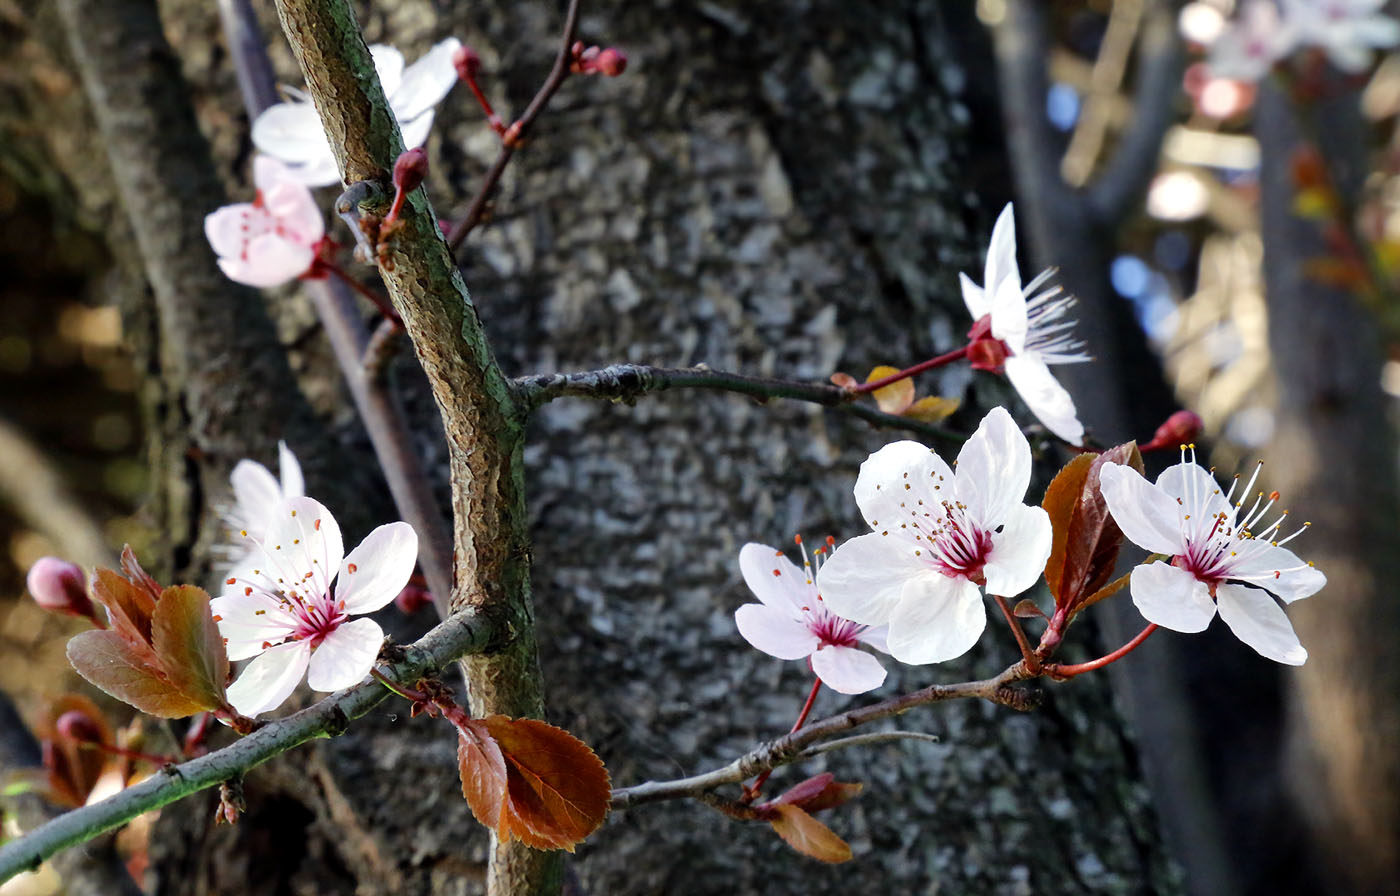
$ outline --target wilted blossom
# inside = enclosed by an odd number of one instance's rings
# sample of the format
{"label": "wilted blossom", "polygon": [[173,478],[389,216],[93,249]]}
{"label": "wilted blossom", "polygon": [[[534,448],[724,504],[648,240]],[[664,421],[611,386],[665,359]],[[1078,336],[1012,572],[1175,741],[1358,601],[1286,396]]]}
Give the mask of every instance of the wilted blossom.
{"label": "wilted blossom", "polygon": [[1133,602],[1148,621],[1179,632],[1204,631],[1217,612],[1237,637],[1268,659],[1292,665],[1301,665],[1308,656],[1278,602],[1288,603],[1317,593],[1326,583],[1325,575],[1282,546],[1303,530],[1281,539],[1278,534],[1287,512],[1257,529],[1277,500],[1279,494],[1259,495],[1247,511],[1245,505],[1259,469],[1232,504],[1237,481],[1223,494],[1210,472],[1197,465],[1184,449],[1181,462],[1163,472],[1154,485],[1130,467],[1106,462],[1101,471],[1101,491],[1113,517],[1127,538],[1146,550],[1168,557],[1170,561],[1138,565],[1131,574],[1130,586]]}
{"label": "wilted blossom", "polygon": [[808,659],[814,674],[832,689],[845,694],[860,694],[881,686],[887,673],[877,658],[859,649],[861,643],[886,653],[885,626],[875,628],[850,621],[831,611],[818,591],[804,545],[804,567],[800,569],[779,550],[751,542],[741,549],[739,561],[744,581],[761,603],[741,606],[734,615],[741,635],[755,648],[783,660]]}
{"label": "wilted blossom", "polygon": [[858,623],[888,626],[889,653],[902,662],[922,665],[959,657],[974,645],[985,628],[986,616],[980,585],[989,593],[1009,597],[1022,593],[1038,581],[1051,551],[1052,529],[1044,509],[1022,504],[1032,474],[1029,444],[1004,407],[992,409],[958,455],[956,473],[934,451],[913,441],[890,443],[863,462],[855,489],[856,501],[873,532],[842,543],[819,571],[817,584],[830,610]]}
{"label": "wilted blossom", "polygon": [[205,231],[208,241],[218,256],[219,266],[230,279],[259,288],[276,286],[306,274],[313,268],[321,241],[325,234],[323,217],[309,189],[292,175],[289,168],[277,159],[258,154],[254,160],[254,178],[257,194],[253,202],[223,206],[205,217]]}
{"label": "wilted blossom", "polygon": [[305,676],[312,690],[333,691],[357,684],[369,674],[384,637],[375,621],[349,617],[372,612],[393,601],[413,572],[417,554],[417,536],[407,523],[397,522],[375,528],[349,556],[344,556],[340,528],[326,508],[311,498],[297,497],[277,504],[260,538],[249,532],[245,536],[258,552],[257,565],[227,579],[224,592],[210,603],[231,660],[254,658],[228,690],[228,701],[238,712],[251,717],[279,706]]}
{"label": "wilted blossom", "polygon": [[[438,43],[412,65],[405,67],[404,56],[392,46],[380,44],[369,47],[385,95],[401,129],[404,146],[411,149],[422,145],[427,139],[434,119],[435,107],[448,93],[458,77],[452,58],[461,45],[455,37]],[[269,107],[253,122],[252,139],[258,149],[287,163],[291,176],[307,186],[316,187],[338,183],[341,175],[317,113],[310,99],[296,91],[296,99]]]}
{"label": "wilted blossom", "polygon": [[[1072,398],[1050,372],[1048,365],[1074,363],[1090,360],[1070,332],[1075,322],[1065,316],[1076,301],[1056,285],[1047,285],[1055,270],[1044,271],[1023,287],[1017,264],[1013,206],[1008,203],[995,224],[986,260],[983,286],[976,285],[964,274],[959,274],[965,305],[976,322],[969,357],[975,366],[990,369],[1003,367],[1009,380],[1035,416],[1057,437],[1078,447],[1083,441],[1084,429],[1077,417]],[[980,349],[989,347],[993,350],[990,356]]]}

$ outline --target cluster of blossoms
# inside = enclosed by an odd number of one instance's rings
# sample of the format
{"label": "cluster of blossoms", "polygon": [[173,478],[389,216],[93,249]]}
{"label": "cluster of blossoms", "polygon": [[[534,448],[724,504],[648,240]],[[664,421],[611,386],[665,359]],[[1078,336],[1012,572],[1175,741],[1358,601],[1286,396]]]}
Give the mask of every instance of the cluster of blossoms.
{"label": "cluster of blossoms", "polygon": [[1222,30],[1210,46],[1209,63],[1212,74],[1218,77],[1255,83],[1268,75],[1275,65],[1298,49],[1312,46],[1320,49],[1338,70],[1351,74],[1359,73],[1370,65],[1374,50],[1400,44],[1400,23],[1383,11],[1384,0],[1244,0],[1233,22]]}

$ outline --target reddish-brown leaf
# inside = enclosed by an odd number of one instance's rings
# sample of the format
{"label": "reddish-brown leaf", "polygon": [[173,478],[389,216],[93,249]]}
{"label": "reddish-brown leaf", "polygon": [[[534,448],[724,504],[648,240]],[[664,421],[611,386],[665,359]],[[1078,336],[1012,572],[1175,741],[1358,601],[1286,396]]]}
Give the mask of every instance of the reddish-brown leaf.
{"label": "reddish-brown leaf", "polygon": [[112,631],[88,631],[71,638],[67,647],[67,658],[81,676],[106,693],[148,714],[163,718],[179,718],[191,715],[207,708],[185,696],[162,677],[158,671],[146,663],[142,655],[119,634]]}
{"label": "reddish-brown leaf", "polygon": [[1057,607],[1063,606],[1068,600],[1063,594],[1062,582],[1065,563],[1066,548],[1073,515],[1095,454],[1080,454],[1060,470],[1047,489],[1042,504],[1050,519],[1052,526],[1052,549],[1044,574]]}
{"label": "reddish-brown leaf", "polygon": [[87,747],[71,738],[61,736],[57,726],[58,719],[71,711],[81,713],[89,723],[98,743],[112,745],[114,737],[99,708],[89,699],[80,695],[71,694],[61,696],[50,703],[36,727],[36,732],[43,743],[43,760],[51,793],[60,802],[74,807],[83,805],[101,775],[108,757],[100,750]]}
{"label": "reddish-brown leaf", "polygon": [[146,573],[137,560],[130,546],[124,545],[120,560],[122,569],[128,579],[135,585],[146,593],[152,601],[158,600],[162,592],[162,588],[155,579]]}
{"label": "reddish-brown leaf", "polygon": [[858,783],[836,782],[832,773],[824,773],[803,781],[762,806],[755,807],[762,810],[779,805],[795,805],[809,812],[814,812],[836,807],[845,803],[859,794],[864,785]]}
{"label": "reddish-brown leaf", "polygon": [[149,644],[151,639],[151,620],[155,607],[155,601],[144,588],[140,588],[118,573],[110,569],[100,568],[94,572],[91,591],[93,598],[107,608],[113,624],[113,630],[122,635],[135,647],[140,644]]}
{"label": "reddish-brown leaf", "polygon": [[[897,415],[903,414],[913,404],[915,396],[915,388],[911,378],[906,378],[875,390],[871,393],[880,409],[886,413]],[[870,383],[898,373],[899,369],[886,365],[874,367],[864,382]]]}
{"label": "reddish-brown leaf", "polygon": [[1100,492],[1099,479],[1103,465],[1110,462],[1125,464],[1141,471],[1142,463],[1136,444],[1131,442],[1110,449],[1097,456],[1090,465],[1068,532],[1061,586],[1061,591],[1073,611],[1089,596],[1100,589],[1112,576],[1123,540],[1123,534],[1113,519]]}
{"label": "reddish-brown leaf", "polygon": [[478,720],[469,720],[465,726],[459,725],[459,741],[458,756],[463,795],[476,819],[487,828],[497,832],[501,839],[508,839],[510,831],[507,809],[507,769],[501,750],[485,725]]}
{"label": "reddish-brown leaf", "polygon": [[609,776],[601,761],[588,746],[562,729],[532,719],[513,719],[497,715],[481,720],[499,747],[506,763],[509,816],[508,820],[512,833],[528,845],[541,849],[560,848],[572,851],[574,846],[599,827],[607,813],[611,796]]}
{"label": "reddish-brown leaf", "polygon": [[775,816],[768,820],[780,837],[798,852],[827,863],[840,863],[852,859],[852,853],[849,845],[825,825],[797,806],[788,804],[780,804],[772,807]]}
{"label": "reddish-brown leaf", "polygon": [[1045,618],[1045,614],[1033,600],[1027,598],[1018,602],[1013,609],[1013,614],[1019,618]]}
{"label": "reddish-brown leaf", "polygon": [[207,592],[195,586],[183,585],[166,588],[156,604],[152,620],[152,644],[162,668],[171,684],[188,698],[209,710],[228,708],[225,693],[229,664],[225,646],[210,609],[210,598]]}

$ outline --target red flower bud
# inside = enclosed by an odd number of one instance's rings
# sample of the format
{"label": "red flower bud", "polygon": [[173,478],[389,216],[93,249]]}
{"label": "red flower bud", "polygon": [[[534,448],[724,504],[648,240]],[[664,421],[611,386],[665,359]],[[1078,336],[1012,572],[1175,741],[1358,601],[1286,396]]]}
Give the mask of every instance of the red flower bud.
{"label": "red flower bud", "polygon": [[988,337],[977,339],[971,342],[968,348],[967,357],[972,368],[993,372],[1000,372],[1003,368],[1005,360],[1009,353],[1005,343],[1000,340]]}
{"label": "red flower bud", "polygon": [[627,58],[621,51],[615,48],[605,48],[597,55],[592,64],[595,71],[607,77],[614,77],[623,73],[627,65]]}
{"label": "red flower bud", "polygon": [[61,714],[55,723],[55,730],[60,736],[76,742],[101,744],[104,740],[104,733],[102,725],[80,710],[70,710]]}
{"label": "red flower bud", "polygon": [[1148,451],[1164,449],[1174,449],[1180,446],[1194,442],[1203,428],[1203,422],[1198,415],[1188,410],[1179,410],[1168,417],[1166,421],[1160,425],[1149,442],[1139,447],[1141,451]]}
{"label": "red flower bud", "polygon": [[74,564],[49,555],[39,559],[30,569],[27,578],[27,588],[38,605],[48,611],[92,619],[98,626],[103,625],[96,617],[93,605],[88,595],[85,576],[81,568]]}
{"label": "red flower bud", "polygon": [[393,183],[396,189],[405,193],[413,190],[420,186],[428,174],[429,166],[427,153],[421,146],[408,150],[401,154],[396,161],[393,172]]}
{"label": "red flower bud", "polygon": [[395,597],[395,606],[406,615],[412,615],[432,603],[432,595],[424,588],[411,582]]}
{"label": "red flower bud", "polygon": [[481,63],[479,55],[469,47],[464,45],[458,48],[453,54],[452,61],[459,78],[465,81],[473,81],[480,70]]}

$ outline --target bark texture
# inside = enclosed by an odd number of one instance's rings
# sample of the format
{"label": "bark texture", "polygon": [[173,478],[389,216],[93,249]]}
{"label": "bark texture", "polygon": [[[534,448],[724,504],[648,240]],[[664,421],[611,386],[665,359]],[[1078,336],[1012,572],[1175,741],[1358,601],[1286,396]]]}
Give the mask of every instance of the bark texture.
{"label": "bark texture", "polygon": [[[786,4],[694,3],[585,8],[581,40],[623,46],[631,64],[624,78],[570,80],[507,175],[493,222],[467,242],[463,270],[494,350],[509,374],[596,367],[619,361],[732,368],[821,379],[838,367],[856,374],[949,347],[967,328],[955,273],[979,269],[985,238],[965,223],[982,216],[964,183],[966,109],[957,96],[969,73],[953,62],[954,32],[936,0],[875,8],[795,0]],[[737,549],[751,539],[783,547],[792,534],[854,536],[861,528],[850,491],[859,461],[895,436],[800,405],[676,391],[625,407],[565,399],[539,411],[524,443],[535,602],[549,717],[595,746],[620,785],[707,769],[788,727],[807,690],[808,672],[752,651],[736,634],[731,613],[749,599],[737,573]],[[939,734],[943,743],[891,745],[831,755],[774,777],[776,788],[825,769],[867,784],[864,797],[828,820],[856,848],[856,862],[827,868],[793,854],[766,827],[731,824],[698,805],[652,805],[613,817],[569,864],[584,892],[611,894],[912,891],[1151,893],[1177,890],[1136,765],[1136,753],[1103,679],[1086,675],[1025,716],[978,703],[951,704],[903,718],[902,725]],[[163,813],[152,881],[156,893],[479,892],[488,841],[459,796],[450,729],[384,708],[342,737],[273,764],[248,780],[249,813],[236,829],[213,829],[208,806],[194,799]],[[482,53],[488,91],[503,115],[520,112],[550,64],[561,11],[550,3],[496,3],[438,17],[436,4],[416,0],[375,7],[361,19],[371,40],[392,39],[411,58],[451,31]],[[169,0],[162,7],[207,128],[226,161],[240,152],[232,70],[217,45],[217,17],[208,4]],[[440,109],[431,190],[440,215],[455,210],[440,196],[467,196],[497,145],[464,90]],[[893,666],[887,690],[995,673],[1015,655],[996,625],[968,660],[929,669]],[[422,427],[424,451],[447,466],[432,405],[421,391],[407,398]],[[977,379],[960,424],[967,430],[1005,392],[990,379]],[[333,509],[360,499],[328,478],[310,486]],[[289,310],[282,326],[304,337],[299,357],[325,356]],[[306,376],[311,396],[338,394],[320,369]],[[951,372],[924,389],[962,390],[967,375]],[[300,81],[285,49],[276,49],[284,80]],[[818,713],[844,705],[828,692]]]}

